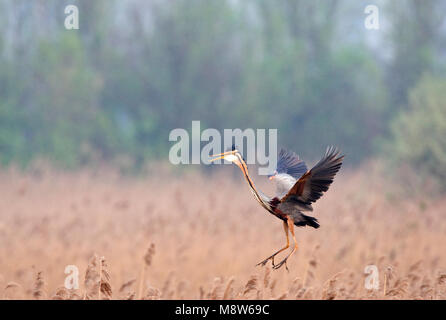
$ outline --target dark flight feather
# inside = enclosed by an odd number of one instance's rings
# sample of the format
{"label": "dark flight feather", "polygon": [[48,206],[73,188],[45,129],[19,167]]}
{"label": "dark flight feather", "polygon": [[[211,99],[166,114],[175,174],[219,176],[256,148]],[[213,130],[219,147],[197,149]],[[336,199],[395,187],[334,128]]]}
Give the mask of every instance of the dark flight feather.
{"label": "dark flight feather", "polygon": [[281,149],[279,155],[277,166],[277,173],[284,173],[289,175],[295,178],[295,179],[299,179],[307,171],[307,167],[304,161],[299,159],[299,156],[294,153],[295,152],[284,150],[286,149]]}

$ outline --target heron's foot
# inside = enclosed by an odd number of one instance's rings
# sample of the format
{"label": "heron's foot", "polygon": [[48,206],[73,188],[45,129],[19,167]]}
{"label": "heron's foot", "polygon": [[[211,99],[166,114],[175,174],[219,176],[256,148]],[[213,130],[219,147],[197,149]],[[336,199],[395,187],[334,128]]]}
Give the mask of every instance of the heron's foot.
{"label": "heron's foot", "polygon": [[276,265],[273,264],[273,269],[277,270],[278,269],[282,267],[284,264],[286,269],[289,273],[289,270],[287,264],[288,257],[287,257],[284,259]]}
{"label": "heron's foot", "polygon": [[265,266],[268,261],[270,260],[272,261],[272,265],[273,267],[275,266],[274,261],[274,259],[275,255],[273,255],[269,257],[255,265],[257,266],[262,265],[260,266]]}

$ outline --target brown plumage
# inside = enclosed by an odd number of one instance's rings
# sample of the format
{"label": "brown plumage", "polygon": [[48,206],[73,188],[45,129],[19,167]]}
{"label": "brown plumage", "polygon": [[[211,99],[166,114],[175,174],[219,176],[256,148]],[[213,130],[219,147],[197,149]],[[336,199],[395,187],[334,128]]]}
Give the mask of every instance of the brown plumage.
{"label": "brown plumage", "polygon": [[[313,211],[312,204],[320,198],[324,192],[326,192],[333,181],[334,177],[341,167],[344,156],[339,154],[339,151],[333,147],[329,147],[322,158],[311,170],[307,171],[305,164],[296,154],[282,150],[279,155],[278,166],[274,174],[269,178],[278,182],[278,194],[274,197],[268,197],[255,187],[248,173],[247,165],[239,151],[233,146],[232,150],[225,152],[214,157],[210,162],[220,159],[224,159],[237,165],[241,170],[254,196],[261,206],[275,216],[282,220],[287,242],[286,246],[259,263],[258,265],[264,265],[271,259],[273,268],[277,269],[284,265],[289,257],[297,250],[297,243],[294,232],[294,225],[301,227],[304,226],[310,226],[314,228],[318,228],[319,224],[316,218],[303,214],[304,211]],[[289,232],[291,233],[294,242],[294,246],[291,252],[279,263],[275,265],[274,257],[279,253],[289,248]],[[282,190],[289,190],[285,192]]]}

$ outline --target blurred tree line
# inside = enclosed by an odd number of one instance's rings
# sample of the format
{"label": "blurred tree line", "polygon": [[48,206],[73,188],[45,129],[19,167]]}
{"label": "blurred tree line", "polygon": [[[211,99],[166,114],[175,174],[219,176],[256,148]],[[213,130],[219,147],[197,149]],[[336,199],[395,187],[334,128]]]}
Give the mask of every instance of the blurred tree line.
{"label": "blurred tree line", "polygon": [[[442,133],[446,107],[444,97],[446,34],[445,14],[446,2],[439,0],[377,1],[381,25],[379,30],[367,30],[364,26],[366,1],[332,0],[231,0],[226,1],[192,0],[152,1],[74,0],[0,0],[0,160],[2,164],[19,163],[24,166],[36,159],[43,158],[63,167],[73,168],[102,160],[138,168],[152,159],[166,159],[170,145],[167,134],[176,127],[190,129],[192,120],[201,120],[201,128],[278,128],[280,144],[297,151],[306,158],[317,158],[328,144],[339,145],[347,155],[350,163],[358,163],[372,155],[387,154],[389,144],[394,148],[395,159],[405,157],[411,147],[418,146],[420,150],[410,158],[415,166],[424,165],[423,159],[428,157],[431,164],[446,170],[446,147]],[[72,3],[79,7],[80,30],[64,29],[64,7]],[[425,144],[429,136],[433,142]]]}

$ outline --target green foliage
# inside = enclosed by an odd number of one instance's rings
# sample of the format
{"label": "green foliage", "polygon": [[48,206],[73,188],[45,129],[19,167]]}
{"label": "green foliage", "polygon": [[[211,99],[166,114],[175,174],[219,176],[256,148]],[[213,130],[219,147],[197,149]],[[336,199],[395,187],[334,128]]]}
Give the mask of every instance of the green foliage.
{"label": "green foliage", "polygon": [[26,125],[24,111],[16,109],[16,107],[20,98],[13,93],[20,92],[20,84],[10,64],[6,63],[6,59],[0,59],[0,145],[0,163],[5,165],[13,161],[23,162],[26,157],[26,137],[22,129]]}
{"label": "green foliage", "polygon": [[35,148],[35,152],[46,156],[55,162],[71,167],[78,165],[87,160],[89,155],[85,152],[88,148],[89,140],[96,125],[96,117],[99,111],[97,104],[98,94],[100,87],[100,81],[94,73],[87,68],[84,50],[78,37],[74,34],[64,35],[54,42],[43,41],[39,46],[34,65],[32,86],[35,91],[29,112],[29,120],[35,126],[30,126],[32,138],[31,148]]}
{"label": "green foliage", "polygon": [[[388,137],[389,125],[402,105],[406,105],[407,91],[413,86],[424,71],[436,70],[439,75],[444,74],[446,64],[439,54],[444,36],[436,25],[442,8],[440,1],[434,0],[428,5],[421,6],[414,0],[405,0],[402,5],[385,7],[392,26],[389,34],[375,33],[382,40],[390,40],[379,53],[363,40],[369,32],[363,28],[363,7],[356,2],[329,0],[308,1],[298,0],[279,0],[212,1],[204,0],[140,1],[77,0],[80,13],[80,30],[63,29],[63,9],[70,1],[47,1],[36,4],[31,1],[0,0],[0,61],[0,162],[5,165],[15,162],[25,165],[37,158],[43,158],[63,167],[73,168],[99,161],[122,164],[135,169],[156,158],[166,159],[170,145],[168,135],[171,130],[179,127],[189,129],[193,120],[201,120],[201,128],[278,128],[279,143],[296,151],[307,159],[317,158],[328,144],[339,145],[347,155],[348,163],[354,164],[377,152]],[[361,28],[346,25],[346,21],[353,22]],[[24,23],[16,26],[13,19],[18,19]]]}
{"label": "green foliage", "polygon": [[435,177],[446,189],[446,109],[445,105],[446,97],[446,78],[437,78],[430,75],[425,75],[420,81],[414,89],[410,91],[408,109],[401,112],[392,125],[392,131],[394,136],[393,153],[398,163],[403,163],[411,165],[416,168],[419,173]]}
{"label": "green foliage", "polygon": [[390,35],[393,44],[394,56],[388,68],[388,80],[391,102],[397,108],[407,104],[407,92],[416,85],[421,75],[425,72],[433,72],[438,66],[439,57],[444,55],[444,48],[441,48],[442,41],[437,41],[443,37],[441,26],[444,21],[445,2],[441,0],[431,0],[426,2],[422,2],[415,0],[406,0],[404,5],[393,0],[386,5],[390,15],[392,27]]}

